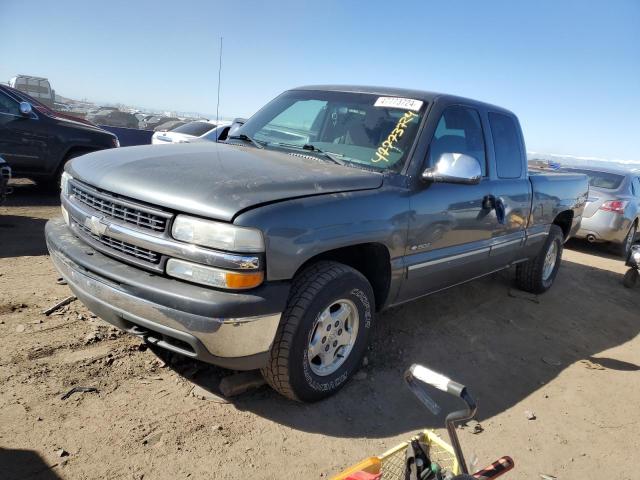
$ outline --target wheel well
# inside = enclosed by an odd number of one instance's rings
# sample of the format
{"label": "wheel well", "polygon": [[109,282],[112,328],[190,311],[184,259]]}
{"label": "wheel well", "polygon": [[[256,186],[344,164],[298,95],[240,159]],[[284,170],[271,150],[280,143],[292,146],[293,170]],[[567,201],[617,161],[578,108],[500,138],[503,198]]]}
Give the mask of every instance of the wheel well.
{"label": "wheel well", "polygon": [[71,156],[76,156],[100,150],[95,148],[79,146],[72,146],[65,152],[53,173],[54,178],[62,173],[64,166]]}
{"label": "wheel well", "polygon": [[80,154],[84,154],[89,153],[95,151],[99,150],[98,149],[87,147],[81,147],[77,146],[79,147],[72,147],[67,150],[64,156],[61,164],[63,164],[68,160],[70,156]]}
{"label": "wheel well", "polygon": [[553,224],[558,226],[562,229],[564,236],[565,241],[569,236],[573,220],[573,211],[568,210],[562,212],[555,217]]}
{"label": "wheel well", "polygon": [[391,277],[391,268],[389,251],[386,246],[378,243],[365,243],[336,249],[324,252],[308,260],[297,270],[296,275],[301,271],[312,264],[322,260],[329,260],[339,262],[349,266],[357,270],[365,276],[371,285],[375,296],[376,309],[379,310],[385,303],[388,296]]}

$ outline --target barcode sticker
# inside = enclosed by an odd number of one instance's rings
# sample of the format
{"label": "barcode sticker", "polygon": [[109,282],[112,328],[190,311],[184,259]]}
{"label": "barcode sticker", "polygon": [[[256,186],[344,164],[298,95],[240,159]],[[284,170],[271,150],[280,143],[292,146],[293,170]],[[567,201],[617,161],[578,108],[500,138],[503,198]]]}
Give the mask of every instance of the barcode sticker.
{"label": "barcode sticker", "polygon": [[420,110],[424,102],[419,100],[414,99],[395,97],[378,97],[374,105],[375,107],[397,108],[416,111]]}

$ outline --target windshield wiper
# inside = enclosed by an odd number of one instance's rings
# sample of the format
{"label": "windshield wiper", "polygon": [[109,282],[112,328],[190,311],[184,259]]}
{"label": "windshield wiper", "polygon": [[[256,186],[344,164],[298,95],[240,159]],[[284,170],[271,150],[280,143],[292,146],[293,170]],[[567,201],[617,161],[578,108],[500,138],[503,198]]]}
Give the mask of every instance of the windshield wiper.
{"label": "windshield wiper", "polygon": [[344,166],[345,162],[339,158],[338,158],[337,154],[330,152],[325,151],[318,148],[311,144],[306,144],[302,146],[302,149],[312,151],[321,154],[335,163]]}
{"label": "windshield wiper", "polygon": [[272,142],[268,145],[273,145],[281,147],[292,148],[300,150],[300,149],[314,152],[320,154],[326,158],[337,164],[344,166],[346,165],[346,162],[338,158],[338,154],[331,152],[327,152],[320,149],[311,144],[300,145],[292,144],[281,142]]}
{"label": "windshield wiper", "polygon": [[236,139],[251,142],[256,148],[263,149],[265,145],[263,145],[248,135],[244,134],[240,134],[236,135],[226,137],[230,139]]}

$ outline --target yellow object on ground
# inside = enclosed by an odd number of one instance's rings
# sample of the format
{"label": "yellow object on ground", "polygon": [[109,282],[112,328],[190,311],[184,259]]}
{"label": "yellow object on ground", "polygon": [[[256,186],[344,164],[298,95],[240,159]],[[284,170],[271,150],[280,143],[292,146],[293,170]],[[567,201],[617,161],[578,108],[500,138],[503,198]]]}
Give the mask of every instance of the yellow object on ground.
{"label": "yellow object on ground", "polygon": [[[382,480],[404,480],[405,476],[405,452],[409,442],[404,442],[376,457],[370,457],[334,476],[331,480],[341,480],[358,471],[365,471],[371,473],[382,473]],[[459,465],[455,457],[454,450],[448,443],[441,439],[435,431],[429,430],[424,430],[410,440],[416,439],[428,446],[428,455],[432,462],[437,463],[443,471],[452,473],[456,475],[460,473]],[[365,467],[376,465],[376,459],[379,470],[366,470]]]}
{"label": "yellow object on ground", "polygon": [[361,471],[376,474],[380,472],[381,466],[381,461],[379,457],[368,457],[357,464],[350,467],[343,471],[339,474],[331,478],[330,480],[343,480],[349,477],[348,476]]}

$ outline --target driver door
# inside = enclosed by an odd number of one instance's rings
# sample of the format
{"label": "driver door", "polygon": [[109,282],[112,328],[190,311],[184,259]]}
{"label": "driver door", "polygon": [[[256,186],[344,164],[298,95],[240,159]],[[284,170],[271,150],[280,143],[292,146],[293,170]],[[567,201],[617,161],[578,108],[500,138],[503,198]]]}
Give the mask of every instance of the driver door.
{"label": "driver door", "polygon": [[434,166],[442,154],[460,153],[474,157],[480,164],[483,176],[479,184],[424,183],[410,197],[411,213],[407,248],[405,258],[407,277],[400,292],[401,301],[412,299],[480,276],[491,270],[489,259],[493,233],[499,227],[495,212],[487,203],[494,186],[487,174],[484,134],[479,112],[470,106],[454,105],[446,108],[442,113],[429,148],[428,166]]}
{"label": "driver door", "polygon": [[42,155],[43,149],[41,136],[34,130],[35,114],[26,115],[20,114],[19,102],[0,90],[0,154],[9,164],[16,173],[27,173],[37,171],[42,166]]}

